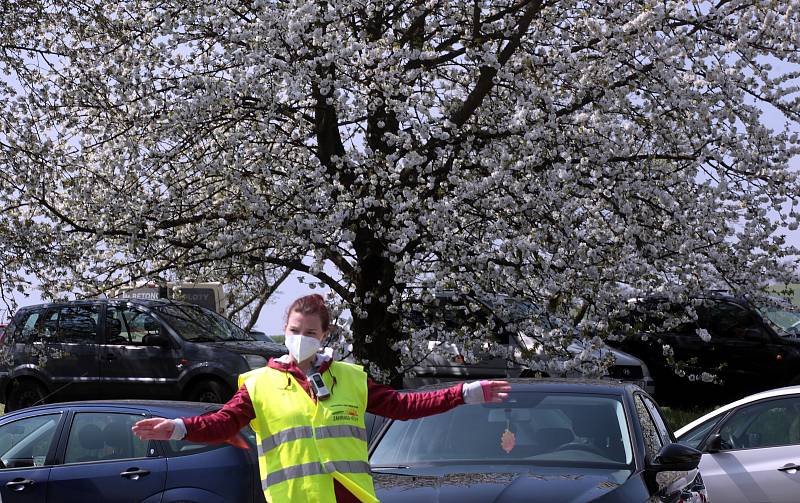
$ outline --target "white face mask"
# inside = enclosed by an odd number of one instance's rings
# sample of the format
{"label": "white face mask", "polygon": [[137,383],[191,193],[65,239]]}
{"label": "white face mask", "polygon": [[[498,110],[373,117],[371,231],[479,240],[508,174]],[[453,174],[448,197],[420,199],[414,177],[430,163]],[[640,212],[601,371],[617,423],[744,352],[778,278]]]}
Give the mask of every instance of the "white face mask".
{"label": "white face mask", "polygon": [[297,362],[301,362],[313,356],[321,347],[321,341],[315,338],[298,334],[290,334],[285,336],[285,342],[290,354]]}

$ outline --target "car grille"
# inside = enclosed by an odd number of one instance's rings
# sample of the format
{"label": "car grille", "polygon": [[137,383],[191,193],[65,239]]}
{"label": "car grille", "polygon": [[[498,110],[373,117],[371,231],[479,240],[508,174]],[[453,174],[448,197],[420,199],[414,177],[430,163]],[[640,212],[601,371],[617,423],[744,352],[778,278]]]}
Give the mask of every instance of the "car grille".
{"label": "car grille", "polygon": [[609,368],[609,376],[614,379],[627,380],[641,379],[643,376],[642,368],[640,366],[624,365],[614,365]]}

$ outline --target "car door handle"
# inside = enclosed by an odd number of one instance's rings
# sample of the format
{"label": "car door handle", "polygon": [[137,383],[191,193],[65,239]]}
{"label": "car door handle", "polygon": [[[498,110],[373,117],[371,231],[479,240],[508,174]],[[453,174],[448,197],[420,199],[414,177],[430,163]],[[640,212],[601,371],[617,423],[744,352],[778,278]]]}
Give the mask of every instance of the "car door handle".
{"label": "car door handle", "polygon": [[25,489],[25,487],[33,485],[35,481],[28,479],[16,479],[6,483],[6,486],[10,488],[15,491],[21,491]]}
{"label": "car door handle", "polygon": [[793,463],[789,463],[781,467],[776,470],[784,472],[795,471],[800,470],[800,465],[798,465]]}
{"label": "car door handle", "polygon": [[148,475],[151,471],[144,469],[133,468],[126,471],[120,472],[120,476],[134,480],[138,480],[142,476]]}

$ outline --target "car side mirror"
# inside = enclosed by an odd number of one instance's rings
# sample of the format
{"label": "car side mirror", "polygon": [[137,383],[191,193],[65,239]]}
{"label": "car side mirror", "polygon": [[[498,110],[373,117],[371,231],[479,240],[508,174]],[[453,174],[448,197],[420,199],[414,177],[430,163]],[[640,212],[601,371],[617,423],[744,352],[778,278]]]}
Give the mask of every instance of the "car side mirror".
{"label": "car side mirror", "polygon": [[761,330],[757,328],[749,328],[744,330],[743,335],[745,339],[752,340],[760,341],[766,339],[766,334]]}
{"label": "car side mirror", "polygon": [[704,451],[710,453],[716,453],[722,450],[722,438],[719,433],[715,433],[709,437],[705,443]]}
{"label": "car side mirror", "polygon": [[671,443],[666,445],[661,449],[650,467],[654,471],[660,472],[663,471],[689,471],[698,467],[702,456],[702,452],[689,446],[677,443]]}
{"label": "car side mirror", "polygon": [[162,327],[158,334],[149,334],[144,336],[142,340],[142,344],[149,346],[168,347],[171,345],[170,340]]}
{"label": "car side mirror", "polygon": [[723,438],[719,433],[715,433],[708,438],[705,443],[704,448],[704,452],[713,454],[721,451],[733,449],[735,447],[731,443]]}

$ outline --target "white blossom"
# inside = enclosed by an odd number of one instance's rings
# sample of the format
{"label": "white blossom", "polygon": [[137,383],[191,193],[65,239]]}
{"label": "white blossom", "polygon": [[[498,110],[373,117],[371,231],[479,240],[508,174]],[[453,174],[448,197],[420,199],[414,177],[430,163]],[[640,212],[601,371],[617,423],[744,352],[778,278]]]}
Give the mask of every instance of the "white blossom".
{"label": "white blossom", "polygon": [[[48,0],[28,0],[9,4],[0,21],[0,290],[5,299],[34,276],[50,298],[68,292],[91,296],[143,279],[169,280],[190,277],[225,283],[235,301],[228,312],[247,325],[290,270],[311,273],[329,289],[331,302],[350,309],[355,355],[384,374],[412,365],[429,338],[457,344],[474,357],[493,331],[417,330],[405,321],[415,307],[432,310],[427,293],[441,289],[525,298],[564,320],[566,330],[527,327],[559,372],[583,366],[568,352],[576,312],[586,305],[581,334],[619,308],[627,290],[683,296],[722,284],[737,290],[758,290],[772,280],[791,280],[793,249],[782,234],[797,226],[797,172],[789,164],[799,152],[800,103],[793,68],[800,64],[799,11],[780,2],[588,2],[431,2],[427,3],[348,0],[271,2],[230,0],[109,2],[68,8]],[[762,109],[779,114],[783,128],[766,127]]]}

